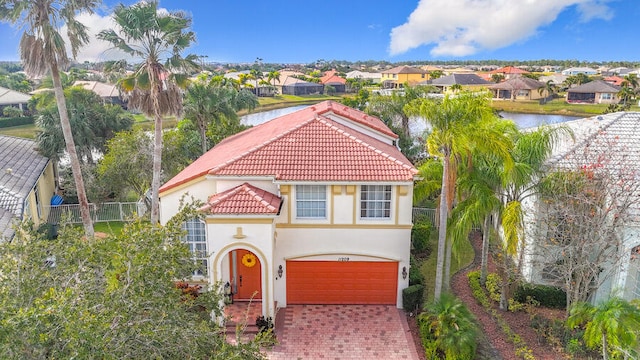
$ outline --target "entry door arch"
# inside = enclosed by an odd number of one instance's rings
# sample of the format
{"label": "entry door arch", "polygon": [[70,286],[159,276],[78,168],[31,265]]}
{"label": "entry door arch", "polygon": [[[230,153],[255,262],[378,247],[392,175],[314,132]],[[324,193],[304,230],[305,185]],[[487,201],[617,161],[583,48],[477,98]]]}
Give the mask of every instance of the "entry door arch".
{"label": "entry door arch", "polygon": [[230,264],[231,284],[235,300],[247,300],[262,301],[262,265],[258,256],[249,250],[245,249],[236,249],[229,252]]}

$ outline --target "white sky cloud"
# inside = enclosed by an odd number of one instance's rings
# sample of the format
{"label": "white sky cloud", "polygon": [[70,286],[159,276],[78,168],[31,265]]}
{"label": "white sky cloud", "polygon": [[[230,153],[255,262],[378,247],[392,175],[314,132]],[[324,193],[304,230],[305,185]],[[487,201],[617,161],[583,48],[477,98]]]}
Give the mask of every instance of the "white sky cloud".
{"label": "white sky cloud", "polygon": [[[125,59],[131,61],[131,57],[119,50],[113,48],[111,44],[105,41],[96,38],[97,34],[103,30],[114,29],[117,31],[118,27],[112,17],[112,12],[106,15],[82,13],[75,18],[87,27],[90,40],[87,44],[80,48],[76,60],[77,62],[81,63],[85,61],[96,62]],[[68,45],[69,43],[66,33],[67,29],[65,24],[60,31]],[[165,8],[158,8],[157,10],[159,15],[166,15],[170,12]]]}
{"label": "white sky cloud", "polygon": [[390,55],[397,55],[423,45],[436,44],[430,54],[434,56],[466,56],[471,55],[483,49],[495,49],[509,45],[535,35],[538,29],[553,22],[562,11],[571,6],[576,6],[583,22],[598,18],[609,20],[613,17],[613,13],[606,3],[611,0],[420,0],[418,6],[410,15],[406,23],[391,29],[389,51]]}

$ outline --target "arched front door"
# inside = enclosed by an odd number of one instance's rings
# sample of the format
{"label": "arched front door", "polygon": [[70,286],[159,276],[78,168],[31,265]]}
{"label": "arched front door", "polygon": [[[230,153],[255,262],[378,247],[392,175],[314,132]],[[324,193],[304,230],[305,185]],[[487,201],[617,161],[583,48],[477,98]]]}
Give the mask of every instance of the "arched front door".
{"label": "arched front door", "polygon": [[241,249],[230,251],[230,268],[232,289],[234,293],[234,300],[247,300],[252,299],[259,302],[262,298],[261,289],[261,266],[260,261],[256,255],[249,250]]}

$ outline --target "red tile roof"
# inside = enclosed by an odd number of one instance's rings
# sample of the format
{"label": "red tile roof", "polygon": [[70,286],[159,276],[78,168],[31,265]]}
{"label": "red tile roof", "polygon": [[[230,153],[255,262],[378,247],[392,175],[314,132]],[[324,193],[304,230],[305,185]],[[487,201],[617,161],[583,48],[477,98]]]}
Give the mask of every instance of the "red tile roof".
{"label": "red tile roof", "polygon": [[518,68],[511,66],[507,66],[488,72],[491,74],[525,74],[529,73],[528,71]]}
{"label": "red tile roof", "polygon": [[[349,107],[330,101],[326,101],[272,120],[242,132],[226,139],[206,153],[161,187],[162,192],[207,174],[222,176],[271,176],[278,180],[287,181],[411,181],[418,171],[395,146],[376,139],[358,130],[360,126],[393,139],[398,137],[381,120]],[[336,114],[356,124],[354,127],[342,125],[333,119]]]}
{"label": "red tile roof", "polygon": [[334,83],[346,84],[346,79],[343,78],[338,75],[336,70],[332,70],[325,72],[325,73],[320,79],[321,84]]}
{"label": "red tile roof", "polygon": [[271,214],[275,215],[279,213],[282,199],[276,195],[246,183],[212,196],[208,199],[207,204],[199,210],[211,214]]}

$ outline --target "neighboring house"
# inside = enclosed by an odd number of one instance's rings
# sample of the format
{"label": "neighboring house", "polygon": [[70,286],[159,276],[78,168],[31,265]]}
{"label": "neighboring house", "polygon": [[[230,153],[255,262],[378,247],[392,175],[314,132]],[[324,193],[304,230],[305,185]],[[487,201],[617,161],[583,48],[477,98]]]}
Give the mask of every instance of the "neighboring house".
{"label": "neighboring house", "polygon": [[298,95],[321,94],[324,92],[324,85],[319,83],[308,82],[291,76],[286,76],[278,86],[280,94],[291,95]]}
{"label": "neighboring house", "polygon": [[515,77],[500,83],[487,86],[492,91],[494,99],[519,100],[536,100],[541,99],[547,96],[546,91],[540,93],[539,89],[546,87],[545,83],[526,77]]}
{"label": "neighboring house", "polygon": [[597,70],[587,67],[572,67],[561,71],[562,75],[566,75],[569,76],[581,74],[590,75],[595,75],[597,74]]}
{"label": "neighboring house", "polygon": [[552,75],[548,75],[540,76],[538,80],[544,83],[551,81],[552,84],[556,86],[562,86],[568,76],[567,75],[557,74],[550,74]]}
{"label": "neighboring house", "polygon": [[496,74],[504,76],[505,79],[510,79],[522,76],[524,74],[528,74],[529,72],[525,70],[515,67],[511,66],[507,66],[488,72],[492,75]]}
{"label": "neighboring house", "polygon": [[604,104],[617,104],[620,100],[617,95],[621,88],[601,80],[595,80],[572,88],[567,90],[567,102],[570,103]]}
{"label": "neighboring house", "polygon": [[31,96],[23,93],[2,87],[0,87],[0,116],[2,116],[2,111],[4,107],[15,107],[21,110],[25,111],[27,108],[27,104],[31,97]]}
{"label": "neighboring house", "polygon": [[294,304],[387,304],[402,307],[402,291],[408,283],[413,184],[418,171],[397,148],[398,137],[379,119],[332,101],[326,101],[248,129],[221,142],[161,187],[161,223],[165,224],[178,210],[180,199],[187,195],[205,202],[202,221],[194,220],[184,225],[188,232],[186,240],[195,252],[193,256],[205,265],[206,272],[198,277],[209,283],[229,283],[236,300],[261,300],[263,315],[273,316],[276,308]]}
{"label": "neighboring house", "polygon": [[75,81],[72,86],[80,86],[95,93],[103,99],[107,103],[123,106],[127,106],[126,105],[117,86],[118,85],[105,83],[97,81]]}
{"label": "neighboring house", "polygon": [[625,80],[625,79],[619,76],[613,75],[614,76],[610,76],[603,78],[603,82],[604,81],[615,86],[622,86],[622,84]]}
{"label": "neighboring house", "polygon": [[10,241],[14,235],[13,224],[26,219],[32,220],[36,226],[46,222],[48,215],[49,204],[56,190],[55,172],[53,162],[36,151],[36,143],[31,140],[8,136],[0,135],[0,241]]}
{"label": "neighboring house", "polygon": [[398,66],[387,70],[381,71],[382,76],[381,79],[383,88],[401,88],[406,83],[412,86],[429,79],[427,71],[418,68],[407,66]]}
{"label": "neighboring house", "polygon": [[320,82],[325,86],[332,86],[337,93],[342,93],[346,92],[346,79],[339,76],[335,70],[332,70],[327,72],[320,78]]}
{"label": "neighboring house", "polygon": [[365,72],[357,70],[356,70],[346,73],[346,79],[361,79],[370,81],[374,84],[378,84],[381,83],[382,74],[380,73]]}
{"label": "neighboring house", "polygon": [[492,83],[475,74],[468,73],[470,74],[453,74],[445,76],[425,82],[422,84],[435,86],[443,93],[452,92],[451,86],[455,85],[460,85],[462,89],[474,91],[477,90],[486,89],[488,85],[492,84]]}
{"label": "neighboring house", "polygon": [[[548,169],[604,169],[604,174],[615,174],[615,180],[610,183],[619,184],[630,190],[620,189],[619,195],[629,191],[638,192],[640,179],[637,175],[640,171],[640,112],[618,112],[562,123],[562,126],[572,129],[574,138],[566,134],[555,148],[548,164]],[[630,208],[621,231],[615,233],[618,253],[612,253],[607,264],[597,263],[601,267],[597,283],[601,285],[592,293],[591,301],[595,302],[609,297],[612,292],[618,292],[627,300],[640,298],[640,215],[640,193],[632,194],[622,196],[631,200],[625,203]],[[535,226],[542,221],[536,217],[545,205],[543,201],[539,201],[534,195],[527,199],[526,219],[528,244],[523,257],[523,275],[528,281],[538,283],[547,283],[549,279],[544,270],[545,264],[563,259],[561,255],[555,259],[548,256],[549,252],[540,252],[535,250],[537,245],[545,242],[537,236],[544,236],[544,231],[537,231]],[[547,237],[551,236],[556,229],[548,229]],[[611,194],[618,191],[609,189]],[[588,152],[589,156],[580,156]]]}

